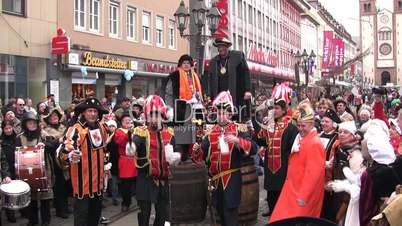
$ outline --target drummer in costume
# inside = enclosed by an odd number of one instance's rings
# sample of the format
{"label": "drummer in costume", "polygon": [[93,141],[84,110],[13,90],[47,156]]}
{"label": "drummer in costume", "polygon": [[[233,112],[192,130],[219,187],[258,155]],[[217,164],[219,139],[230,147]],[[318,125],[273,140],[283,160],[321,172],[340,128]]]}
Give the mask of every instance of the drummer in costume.
{"label": "drummer in costume", "polygon": [[[61,168],[56,158],[56,155],[53,155],[56,164],[54,164],[55,180],[55,184],[53,188],[54,196],[54,204],[56,211],[56,216],[64,219],[68,218],[68,197],[70,193],[69,187],[71,187],[68,181],[69,179],[69,175],[68,170]],[[63,137],[66,130],[66,127],[61,123],[64,113],[60,107],[56,107],[50,110],[49,114],[43,117],[44,125],[44,130],[48,135],[48,139],[54,140],[57,144],[58,147],[62,142]]]}
{"label": "drummer in costume", "polygon": [[[341,120],[337,114],[333,109],[329,108],[325,111],[321,121],[321,125],[322,131],[320,135],[320,139],[325,149],[326,161],[326,183],[332,180],[332,165],[335,149],[339,146],[338,133],[337,129],[339,124],[341,123]],[[334,199],[334,192],[329,191],[325,191],[324,196],[324,201],[321,216],[323,218],[336,222],[336,210],[337,212],[336,206],[333,205],[335,200]]]}
{"label": "drummer in costume", "polygon": [[27,210],[28,211],[29,221],[28,225],[35,225],[39,223],[38,210],[38,205],[40,200],[40,210],[41,220],[42,226],[49,225],[51,220],[50,209],[50,202],[53,197],[53,192],[52,188],[54,184],[54,166],[53,157],[56,151],[58,142],[47,138],[48,134],[39,126],[39,120],[36,115],[32,112],[26,112],[23,117],[22,124],[22,133],[17,136],[16,147],[44,147],[45,153],[45,167],[47,178],[47,183],[49,187],[45,189],[39,191],[31,190],[31,202]]}
{"label": "drummer in costume", "polygon": [[264,187],[267,191],[267,199],[269,208],[269,212],[263,215],[264,217],[270,215],[274,208],[278,199],[287,175],[288,160],[293,142],[298,132],[296,126],[292,124],[292,120],[290,116],[287,115],[287,107],[290,101],[289,97],[289,93],[282,89],[280,91],[281,85],[279,85],[274,88],[273,97],[273,109],[270,110],[267,117],[264,122],[264,125],[257,135],[260,145],[266,147],[266,151],[264,161]]}
{"label": "drummer in costume", "polygon": [[62,163],[70,168],[71,180],[73,189],[74,203],[74,226],[97,226],[100,220],[102,205],[102,194],[104,187],[104,164],[106,148],[107,135],[105,125],[100,120],[104,114],[108,113],[97,99],[91,97],[86,99],[75,107],[75,114],[79,116],[78,121],[72,126],[67,129],[64,143],[65,147],[58,153],[58,157]]}
{"label": "drummer in costume", "polygon": [[134,128],[133,139],[134,144],[132,149],[127,149],[127,154],[136,156],[138,173],[136,187],[136,193],[138,204],[140,208],[138,215],[138,220],[139,226],[149,226],[152,204],[154,204],[156,214],[153,226],[161,226],[165,225],[167,214],[167,206],[169,202],[168,180],[169,174],[169,165],[180,160],[180,153],[173,153],[174,140],[173,129],[168,129],[163,127],[162,122],[166,116],[166,105],[160,96],[152,95],[147,98],[145,106],[146,120],[146,125]]}
{"label": "drummer in costume", "polygon": [[[191,144],[195,143],[196,134],[195,133],[195,127],[192,123],[192,118],[203,108],[202,101],[203,96],[201,84],[198,76],[194,69],[194,63],[192,57],[188,55],[182,55],[178,62],[178,69],[170,74],[165,80],[162,86],[162,93],[161,97],[168,103],[174,106],[174,125],[176,146],[182,154],[183,160],[187,159],[189,150],[192,146]],[[171,88],[171,98],[167,94]],[[167,85],[171,82],[171,86]]]}
{"label": "drummer in costume", "polygon": [[[231,120],[233,108],[234,108],[231,95],[227,90],[219,94],[213,102],[213,106],[217,108],[217,124],[212,127],[201,143],[201,149],[194,152],[202,155],[209,168],[209,172],[214,188],[212,195],[212,201],[214,206],[217,210],[220,217],[222,226],[234,226],[239,225],[238,218],[238,209],[240,202],[242,181],[240,169],[242,161],[251,155],[255,154],[257,150],[257,146],[252,140],[248,132],[247,125],[236,124]],[[193,147],[198,150],[198,144]]]}

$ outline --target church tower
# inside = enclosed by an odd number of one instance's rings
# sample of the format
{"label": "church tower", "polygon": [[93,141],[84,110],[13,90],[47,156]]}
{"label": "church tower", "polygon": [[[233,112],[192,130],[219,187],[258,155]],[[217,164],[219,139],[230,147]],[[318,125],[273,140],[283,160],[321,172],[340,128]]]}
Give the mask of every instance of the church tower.
{"label": "church tower", "polygon": [[402,85],[402,50],[401,52],[402,44],[402,0],[394,0],[394,23],[395,39],[394,39],[396,50],[396,71],[398,83],[398,85]]}
{"label": "church tower", "polygon": [[374,0],[360,0],[360,27],[361,47],[361,51],[363,52],[370,48],[370,54],[363,58],[362,65],[363,70],[362,73],[363,79],[366,84],[378,84],[375,78],[376,66],[375,64],[376,60],[375,56],[377,51],[376,34],[376,22],[377,18],[376,1]]}

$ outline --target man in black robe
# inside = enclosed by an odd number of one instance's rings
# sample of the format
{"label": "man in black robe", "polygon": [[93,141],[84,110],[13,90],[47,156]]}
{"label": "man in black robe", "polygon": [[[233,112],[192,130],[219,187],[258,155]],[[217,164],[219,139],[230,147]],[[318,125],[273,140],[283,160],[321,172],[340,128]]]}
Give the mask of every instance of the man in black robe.
{"label": "man in black robe", "polygon": [[[222,91],[229,91],[232,96],[236,112],[240,120],[249,115],[242,115],[239,113],[239,109],[246,104],[246,101],[250,100],[252,96],[251,91],[251,82],[250,73],[244,53],[239,51],[229,50],[229,49],[232,44],[227,38],[217,38],[214,43],[214,46],[218,48],[219,54],[209,61],[209,71],[208,75],[209,87],[209,94],[212,100]],[[242,111],[246,112],[246,107],[242,107]]]}

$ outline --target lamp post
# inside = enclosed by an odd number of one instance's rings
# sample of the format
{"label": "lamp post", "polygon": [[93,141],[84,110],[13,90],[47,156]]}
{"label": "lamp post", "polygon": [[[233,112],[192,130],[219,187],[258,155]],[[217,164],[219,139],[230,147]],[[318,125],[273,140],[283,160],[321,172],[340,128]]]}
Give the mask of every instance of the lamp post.
{"label": "lamp post", "polygon": [[312,72],[313,66],[315,65],[315,61],[316,55],[312,49],[310,55],[308,54],[306,49],[304,49],[302,54],[301,55],[299,49],[294,56],[296,60],[295,67],[295,74],[297,85],[297,89],[300,94],[300,80],[299,69],[301,68],[303,71],[305,75],[305,82],[306,82],[305,86],[308,87],[309,81],[309,76]]}
{"label": "lamp post", "polygon": [[[204,44],[208,39],[212,38],[217,29],[219,21],[221,16],[216,6],[215,1],[212,5],[210,9],[207,8],[203,0],[198,0],[191,11],[191,15],[188,11],[183,0],[182,0],[174,15],[178,29],[182,38],[186,38],[192,41],[195,39],[196,46],[197,64],[197,73],[201,76],[203,69],[203,58],[204,58],[202,49]],[[196,28],[196,33],[192,34],[185,34],[184,32],[188,27],[190,16],[192,16],[194,20],[194,24]],[[203,29],[206,24],[208,24],[208,27],[212,35],[208,35],[203,34]]]}

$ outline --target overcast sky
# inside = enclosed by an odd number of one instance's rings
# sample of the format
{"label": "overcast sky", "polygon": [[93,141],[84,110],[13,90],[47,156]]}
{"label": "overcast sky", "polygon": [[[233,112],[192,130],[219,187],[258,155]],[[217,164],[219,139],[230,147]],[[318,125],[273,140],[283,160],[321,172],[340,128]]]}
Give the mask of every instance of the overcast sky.
{"label": "overcast sky", "polygon": [[[359,36],[359,0],[320,0],[324,6],[337,20],[339,22],[345,26],[349,33],[353,36]],[[392,11],[393,7],[393,0],[377,0],[377,6],[382,9],[382,8],[386,8]]]}

